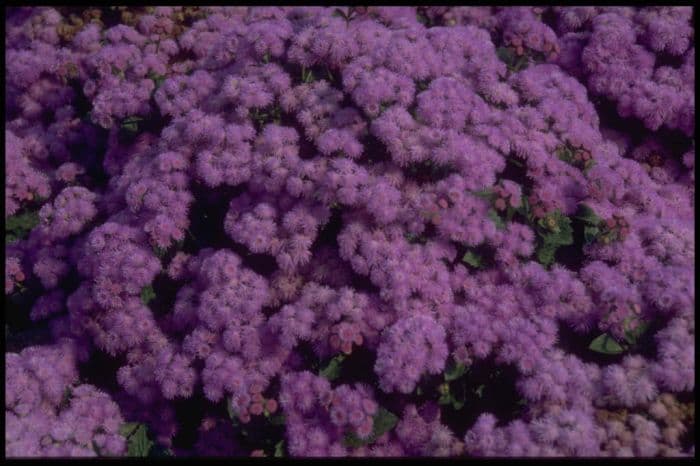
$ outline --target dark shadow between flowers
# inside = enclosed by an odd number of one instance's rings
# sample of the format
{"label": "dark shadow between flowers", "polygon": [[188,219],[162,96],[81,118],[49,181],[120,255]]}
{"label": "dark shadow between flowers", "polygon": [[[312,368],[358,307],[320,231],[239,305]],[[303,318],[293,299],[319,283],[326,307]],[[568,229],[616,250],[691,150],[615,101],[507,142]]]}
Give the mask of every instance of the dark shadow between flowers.
{"label": "dark shadow between flowers", "polygon": [[117,373],[120,368],[127,365],[125,354],[117,357],[111,355],[99,349],[94,348],[87,361],[78,364],[80,374],[82,375],[81,382],[93,385],[110,392],[117,392],[121,388],[117,381]]}
{"label": "dark shadow between flowers", "polygon": [[[632,148],[643,143],[649,132],[642,121],[633,117],[629,117],[623,118],[618,115],[616,103],[604,97],[596,96],[592,101],[599,116],[600,122],[600,126],[612,129],[616,131],[621,132],[631,138],[629,147]],[[682,131],[669,129],[664,125],[654,133],[657,139],[664,141],[664,146],[670,148],[675,158],[680,160],[680,156],[692,147],[692,139],[685,135]]]}
{"label": "dark shadow between flowers", "polygon": [[464,262],[463,258],[468,251],[479,257],[479,269],[490,269],[497,265],[495,258],[496,250],[492,245],[485,243],[481,243],[476,246],[467,246],[463,243],[459,243],[452,241],[452,245],[456,248],[457,253],[453,262],[448,265],[456,266],[457,264],[461,264],[465,266],[470,270],[476,270],[476,267],[470,265]]}
{"label": "dark shadow between flowers", "polygon": [[[175,414],[179,428],[173,439],[173,444],[174,448],[192,449],[197,441],[198,437],[198,430],[205,414],[213,405],[213,403],[200,395],[184,399],[179,398],[172,401],[175,410]],[[226,412],[225,406],[219,409],[215,412]],[[224,400],[216,406],[225,404]],[[201,387],[196,388],[201,390]]]}
{"label": "dark shadow between flowers", "polygon": [[305,84],[312,84],[318,81],[324,80],[329,83],[330,87],[342,92],[343,91],[341,74],[337,71],[327,66],[315,65],[307,68],[295,63],[285,63],[284,66],[285,71],[292,77],[292,86],[297,86]]}
{"label": "dark shadow between flowers", "polygon": [[[5,337],[6,351],[13,352],[21,352],[25,347],[33,345],[50,344],[53,340],[49,325],[50,319],[42,319],[38,321],[31,321],[30,314],[32,306],[40,296],[47,293],[38,279],[32,275],[25,282],[22,289],[5,296]],[[81,279],[76,270],[72,269],[60,281],[57,288],[64,291],[66,296],[70,296],[80,285]]]}
{"label": "dark shadow between flowers", "polygon": [[585,333],[580,333],[575,331],[567,324],[561,321],[557,324],[559,328],[557,346],[566,353],[574,355],[586,363],[594,363],[600,366],[604,366],[621,363],[625,356],[632,354],[638,354],[650,360],[656,359],[657,353],[657,345],[654,336],[658,331],[666,327],[668,319],[657,319],[651,322],[648,328],[635,344],[625,351],[618,354],[606,354],[594,351],[589,348],[592,341],[603,333],[596,328]]}
{"label": "dark shadow between flowers", "polygon": [[[693,415],[691,419],[691,423],[687,426],[687,430],[681,437],[680,441],[683,451],[689,451],[695,444],[695,415]],[[680,403],[687,404],[694,404],[696,398],[695,391],[686,391],[676,394],[676,397]]]}
{"label": "dark shadow between flowers", "polygon": [[[324,245],[338,249],[337,238],[343,227],[342,214],[342,208],[331,208],[331,215],[329,221],[322,227],[315,240],[312,246],[312,251],[316,251],[319,246]],[[351,268],[347,268],[350,274],[351,280],[350,286],[357,291],[368,292],[366,293],[375,294],[379,293],[380,289],[370,281],[369,277],[357,274]]]}
{"label": "dark shadow between flowers", "polygon": [[554,9],[550,8],[546,8],[541,15],[541,21],[552,29],[555,30],[557,29],[558,17],[557,13]]}
{"label": "dark shadow between flowers", "polygon": [[155,316],[161,316],[167,314],[172,310],[176,300],[177,293],[182,286],[182,284],[168,277],[165,273],[162,272],[157,275],[152,284],[153,290],[155,295],[152,300],[148,303],[148,307],[152,310]]}
{"label": "dark shadow between flowers", "polygon": [[265,254],[254,254],[246,247],[233,241],[224,230],[224,221],[229,208],[229,201],[246,190],[246,185],[239,185],[235,187],[224,186],[212,189],[197,183],[192,186],[192,193],[195,200],[190,209],[190,228],[185,240],[184,251],[191,254],[196,254],[204,248],[229,249],[236,253],[241,259],[244,266],[263,276],[268,277],[278,268],[274,258]]}
{"label": "dark shadow between flowers", "polygon": [[487,412],[493,414],[498,420],[498,425],[503,426],[520,417],[524,406],[515,385],[518,375],[518,371],[514,366],[497,364],[492,358],[485,360],[480,360],[470,366],[467,373],[450,384],[450,391],[465,402],[461,409],[455,409],[454,405],[446,404],[441,406],[442,422],[447,425],[459,439],[471,428],[481,414]]}
{"label": "dark shadow between flowers", "polygon": [[[334,383],[338,385],[343,384],[351,384],[360,381],[368,384],[374,387],[378,387],[378,379],[374,371],[375,357],[375,353],[363,346],[359,347],[354,347],[351,354],[347,355],[342,364],[342,370],[340,376]],[[376,396],[380,397],[383,392],[377,390]]]}
{"label": "dark shadow between flowers", "polygon": [[391,161],[391,157],[387,150],[386,146],[376,137],[368,132],[362,139],[361,142],[364,149],[362,155],[355,161],[360,165],[370,165],[378,163]]}
{"label": "dark shadow between flowers", "polygon": [[430,161],[423,161],[425,162],[413,163],[411,164],[403,170],[406,177],[420,185],[423,185],[429,183],[435,183],[448,177],[450,174],[455,173],[454,167],[447,165],[439,165],[435,164]]}
{"label": "dark shadow between flowers", "polygon": [[337,247],[337,237],[341,230],[343,225],[342,218],[342,212],[341,208],[332,208],[330,217],[327,223],[322,227],[317,236],[311,249],[313,249],[320,245],[331,245]]}
{"label": "dark shadow between flowers", "polygon": [[[423,377],[413,392],[409,394],[395,393],[386,393],[376,388],[375,395],[378,403],[401,418],[403,414],[402,409],[407,403],[413,403],[419,408],[429,403],[438,404],[441,415],[441,422],[450,428],[457,438],[461,438],[473,425],[481,414],[488,412],[497,417],[499,427],[521,417],[524,405],[515,385],[519,373],[514,366],[497,364],[492,357],[486,360],[480,360],[468,367],[464,375],[448,383],[450,393],[463,404],[461,406],[450,403],[440,403],[440,386],[446,383],[441,375],[428,375]],[[357,356],[354,351],[343,363],[343,372],[339,381],[346,383],[355,382],[359,379],[378,387],[374,368],[374,358],[371,353],[358,352]]]}
{"label": "dark shadow between flowers", "polygon": [[[229,400],[228,396],[224,401],[217,403],[215,413],[228,413],[224,415],[227,421],[231,423],[232,430],[236,443],[247,451],[262,450],[271,457],[274,454],[278,444],[285,439],[285,425],[282,421],[284,415],[279,407],[275,414],[252,416],[249,422],[245,424],[241,423],[237,417],[231,418],[228,405]],[[279,377],[275,377],[271,382],[264,396],[268,399],[278,399],[279,395],[280,385]],[[197,440],[195,431],[194,441]]]}
{"label": "dark shadow between flowers", "polygon": [[39,344],[46,344],[52,341],[51,333],[48,326],[47,321],[34,322],[29,318],[32,305],[41,294],[42,287],[36,277],[32,276],[23,284],[23,288],[5,296],[5,346],[6,352],[19,352],[28,346]]}
{"label": "dark shadow between flowers", "polygon": [[584,266],[585,260],[585,256],[583,250],[585,242],[584,237],[584,231],[585,225],[583,221],[574,216],[571,223],[573,240],[573,243],[569,245],[561,246],[557,249],[555,255],[556,263],[565,267],[573,272],[577,272]]}
{"label": "dark shadow between flowers", "polygon": [[524,196],[529,195],[532,191],[534,184],[533,179],[527,176],[527,169],[525,164],[525,160],[519,158],[513,154],[510,154],[506,159],[506,164],[504,169],[498,176],[499,179],[506,179],[514,182],[520,185]]}

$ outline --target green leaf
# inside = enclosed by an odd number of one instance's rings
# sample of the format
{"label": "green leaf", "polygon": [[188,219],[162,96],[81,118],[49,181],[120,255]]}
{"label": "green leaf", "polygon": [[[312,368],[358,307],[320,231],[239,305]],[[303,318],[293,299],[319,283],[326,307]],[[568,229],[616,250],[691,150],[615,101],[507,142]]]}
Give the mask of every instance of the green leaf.
{"label": "green leaf", "polygon": [[512,70],[516,72],[517,72],[527,67],[528,63],[528,59],[524,54],[517,59],[516,63],[512,66]]}
{"label": "green leaf", "polygon": [[369,443],[369,442],[359,438],[355,433],[349,431],[344,437],[343,442],[346,447],[354,448],[358,448]]}
{"label": "green leaf", "polygon": [[498,58],[509,66],[514,63],[515,59],[515,55],[513,54],[512,50],[506,47],[500,47],[496,50]]}
{"label": "green leaf", "polygon": [[548,236],[544,241],[557,245],[569,245],[573,244],[573,231],[569,223],[564,224],[560,224],[559,231]]}
{"label": "green leaf", "polygon": [[532,220],[532,215],[528,198],[526,196],[522,196],[521,203],[521,205],[517,208],[517,212],[522,216],[528,220],[530,223]]}
{"label": "green leaf", "polygon": [[537,251],[537,258],[539,262],[543,265],[549,265],[554,262],[557,246],[552,243],[545,242]]}
{"label": "green leaf", "polygon": [[439,397],[438,402],[441,405],[448,405],[452,403],[453,399],[452,395],[448,393],[447,394],[443,394]]}
{"label": "green leaf", "polygon": [[273,425],[284,425],[285,423],[285,419],[284,415],[278,414],[280,415],[273,416],[269,418],[269,422]]}
{"label": "green leaf", "polygon": [[480,398],[482,398],[485,385],[483,384],[478,386],[475,390],[475,394]]}
{"label": "green leaf", "polygon": [[583,173],[586,174],[595,166],[596,162],[594,159],[589,159],[585,166],[584,165]]}
{"label": "green leaf", "polygon": [[368,445],[373,443],[381,436],[395,427],[398,421],[398,417],[389,411],[382,407],[380,407],[374,417],[373,430],[370,436],[366,439],[360,439],[357,435],[352,432],[347,433],[344,438],[344,443],[346,447],[357,448],[364,445]]}
{"label": "green leaf", "polygon": [[395,427],[398,421],[398,417],[389,411],[382,407],[380,407],[374,418],[373,434],[372,435],[375,439],[381,436]]}
{"label": "green leaf", "polygon": [[462,259],[463,262],[475,268],[479,268],[481,265],[481,257],[471,251],[467,251],[464,255]]}
{"label": "green leaf", "polygon": [[329,81],[329,82],[334,83],[335,81],[335,79],[329,67],[326,65],[324,68],[326,72],[327,77]]}
{"label": "green leaf", "polygon": [[465,404],[465,400],[458,400],[453,398],[452,403],[452,405],[453,409],[458,410],[462,409],[462,408]]}
{"label": "green leaf", "polygon": [[600,233],[600,229],[598,227],[586,226],[584,228],[584,240],[586,244],[590,244],[595,242]]}
{"label": "green leaf", "polygon": [[444,380],[448,382],[453,381],[459,378],[466,373],[467,368],[464,364],[456,362],[452,362],[446,370],[444,374]]}
{"label": "green leaf", "polygon": [[157,90],[162,84],[166,78],[164,75],[160,75],[152,71],[148,73],[148,78],[150,79],[154,82],[155,86],[155,90]]}
{"label": "green leaf", "polygon": [[284,440],[281,440],[275,444],[274,449],[273,457],[284,457]]}
{"label": "green leaf", "polygon": [[148,457],[171,457],[175,456],[173,451],[169,448],[158,444],[154,444],[150,450]]}
{"label": "green leaf", "polygon": [[173,451],[169,448],[154,443],[148,436],[148,428],[145,424],[138,422],[126,422],[119,427],[119,433],[126,438],[127,444],[127,456],[144,457],[148,456],[153,457],[174,456]]}
{"label": "green leaf", "polygon": [[125,76],[125,74],[123,70],[121,70],[115,66],[113,64],[111,67],[111,71],[113,75],[117,76],[123,79]]}
{"label": "green leaf", "polygon": [[137,116],[132,116],[125,119],[121,121],[121,128],[128,132],[134,133],[138,132],[139,128],[139,123],[144,119]]}
{"label": "green leaf", "polygon": [[592,208],[585,204],[581,204],[579,208],[578,215],[575,217],[593,226],[598,226],[602,220],[599,216],[598,217]]}
{"label": "green leaf", "polygon": [[30,229],[39,224],[39,219],[37,210],[32,212],[24,212],[24,213],[8,217],[6,220],[6,230],[15,231],[17,230]]}
{"label": "green leaf", "polygon": [[152,286],[148,285],[142,289],[140,296],[143,303],[143,304],[147,306],[151,300],[152,301],[156,296],[156,295]]}
{"label": "green leaf", "polygon": [[559,232],[554,235],[553,240],[556,241],[556,244],[563,245],[569,245],[573,244],[573,229],[571,225],[571,221],[568,217],[561,214],[557,211],[556,217],[557,225]]}
{"label": "green leaf", "polygon": [[556,149],[556,154],[560,160],[561,160],[570,164],[573,159],[573,155],[571,151],[568,147],[569,146],[562,146]]}
{"label": "green leaf", "polygon": [[506,226],[504,221],[493,208],[488,211],[488,216],[495,224],[497,229],[501,229],[502,230],[506,228]]}
{"label": "green leaf", "polygon": [[229,417],[231,420],[235,420],[236,416],[236,413],[234,412],[232,403],[230,398],[227,398],[226,401],[227,412]]}
{"label": "green leaf", "polygon": [[136,123],[123,123],[121,126],[123,130],[128,131],[126,132],[134,133],[138,132],[138,124]]}
{"label": "green leaf", "polygon": [[71,397],[72,397],[72,391],[71,387],[67,387],[64,391],[62,399],[60,403],[59,408],[62,409],[69,406]]}
{"label": "green leaf", "polygon": [[319,375],[331,381],[335,380],[340,376],[342,368],[341,364],[345,358],[345,355],[340,355],[336,356],[330,360],[326,367],[319,371]]}
{"label": "green leaf", "polygon": [[509,157],[507,160],[507,162],[511,163],[516,166],[520,168],[524,168],[524,163],[519,160],[515,157]]}
{"label": "green leaf", "polygon": [[302,82],[307,83],[313,82],[314,78],[313,73],[311,69],[306,69],[306,67],[302,66],[302,72],[301,79],[302,77]]}
{"label": "green leaf", "polygon": [[421,92],[425,90],[429,87],[431,81],[426,79],[427,80],[418,80],[416,83],[416,88],[418,92]]}
{"label": "green leaf", "polygon": [[[543,239],[541,246],[538,251],[538,260],[544,265],[552,264],[556,250],[560,246],[573,244],[573,230],[570,219],[557,211],[537,221],[538,233]],[[548,220],[554,220],[554,227],[548,226]]]}
{"label": "green leaf", "polygon": [[624,334],[627,342],[631,345],[635,345],[639,339],[648,329],[650,324],[646,321],[642,321],[634,328],[626,330]]}
{"label": "green leaf", "polygon": [[505,47],[500,47],[496,50],[498,58],[505,63],[511,72],[517,72],[527,67],[528,63],[528,59],[526,55],[523,55],[519,57],[516,55],[512,49]]}
{"label": "green leaf", "polygon": [[20,214],[14,215],[7,218],[5,227],[6,235],[6,244],[25,238],[33,228],[35,228],[40,222],[38,211],[27,211]]}
{"label": "green leaf", "polygon": [[494,199],[495,195],[489,188],[481,190],[472,192],[474,196],[489,200],[489,201]]}
{"label": "green leaf", "polygon": [[141,424],[136,422],[129,422],[122,424],[122,425],[119,429],[119,433],[126,438],[127,438],[132,435]]}
{"label": "green leaf", "polygon": [[592,341],[589,346],[590,350],[601,353],[610,355],[619,354],[626,350],[613,338],[606,333],[599,336]]}
{"label": "green leaf", "polygon": [[142,119],[144,118],[137,116],[130,116],[121,121],[123,122],[121,123],[138,123],[144,120]]}
{"label": "green leaf", "polygon": [[163,259],[167,254],[167,249],[164,249],[157,246],[153,246],[152,251],[153,249],[153,253],[160,259]]}
{"label": "green leaf", "polygon": [[146,425],[142,424],[139,424],[135,431],[128,437],[128,456],[135,457],[147,457],[154,443],[148,438]]}

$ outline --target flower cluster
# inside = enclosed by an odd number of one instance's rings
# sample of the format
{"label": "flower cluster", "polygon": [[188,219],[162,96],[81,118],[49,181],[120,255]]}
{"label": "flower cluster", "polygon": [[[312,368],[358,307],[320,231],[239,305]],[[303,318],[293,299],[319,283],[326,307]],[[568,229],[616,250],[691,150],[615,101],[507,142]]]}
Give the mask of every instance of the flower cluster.
{"label": "flower cluster", "polygon": [[143,455],[151,443],[178,455],[252,456],[693,456],[690,407],[694,389],[695,146],[693,9],[685,7],[12,7],[6,14],[5,244],[7,456]]}
{"label": "flower cluster", "polygon": [[108,394],[89,384],[77,385],[78,375],[75,358],[75,352],[70,343],[61,342],[53,347],[28,347],[20,353],[7,353],[5,362],[6,380],[6,456],[27,457],[39,456],[54,457],[77,456],[120,456],[125,453],[126,442],[119,429],[123,421],[119,408]]}
{"label": "flower cluster", "polygon": [[396,390],[403,393],[410,393],[423,373],[439,374],[444,367],[448,354],[448,350],[445,340],[445,331],[443,327],[428,316],[418,315],[413,317],[402,319],[387,329],[377,350],[377,358],[375,366],[375,370],[379,377],[382,390],[389,392]]}

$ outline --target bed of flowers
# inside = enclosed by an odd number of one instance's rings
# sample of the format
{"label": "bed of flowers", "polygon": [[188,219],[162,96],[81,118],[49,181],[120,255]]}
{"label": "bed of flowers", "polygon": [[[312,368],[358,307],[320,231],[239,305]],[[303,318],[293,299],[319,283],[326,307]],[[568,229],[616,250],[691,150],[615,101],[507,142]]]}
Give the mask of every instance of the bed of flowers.
{"label": "bed of flowers", "polygon": [[454,456],[694,456],[695,59],[692,7],[54,7],[13,7],[5,14],[5,456]]}

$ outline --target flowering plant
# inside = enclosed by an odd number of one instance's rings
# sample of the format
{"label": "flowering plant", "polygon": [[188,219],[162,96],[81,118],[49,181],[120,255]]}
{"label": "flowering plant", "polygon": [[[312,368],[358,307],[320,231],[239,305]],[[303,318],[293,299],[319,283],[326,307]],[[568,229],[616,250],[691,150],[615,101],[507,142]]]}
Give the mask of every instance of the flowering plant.
{"label": "flowering plant", "polygon": [[177,7],[13,7],[6,11],[5,132],[6,456],[284,456],[693,456],[694,350],[694,32],[691,7]]}

